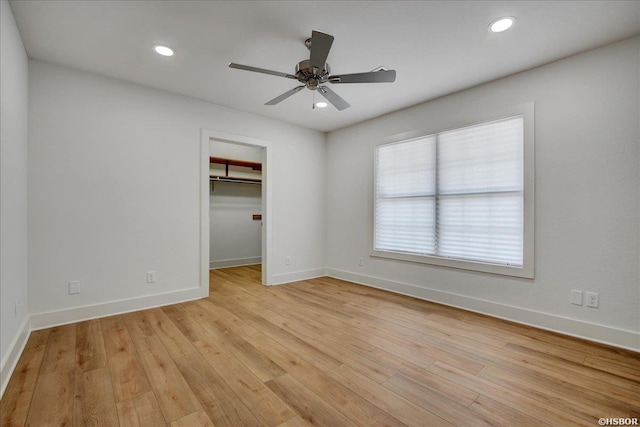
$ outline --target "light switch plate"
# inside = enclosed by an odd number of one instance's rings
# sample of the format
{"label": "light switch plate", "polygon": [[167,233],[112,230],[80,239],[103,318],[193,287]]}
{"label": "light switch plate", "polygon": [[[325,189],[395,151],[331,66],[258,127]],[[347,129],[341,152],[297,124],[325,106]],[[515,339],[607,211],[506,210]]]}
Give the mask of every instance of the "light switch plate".
{"label": "light switch plate", "polygon": [[578,290],[572,290],[571,293],[570,300],[571,304],[583,306],[583,292]]}
{"label": "light switch plate", "polygon": [[72,281],[68,282],[68,287],[69,285],[68,291],[70,295],[77,294],[81,293],[80,292],[80,281]]}

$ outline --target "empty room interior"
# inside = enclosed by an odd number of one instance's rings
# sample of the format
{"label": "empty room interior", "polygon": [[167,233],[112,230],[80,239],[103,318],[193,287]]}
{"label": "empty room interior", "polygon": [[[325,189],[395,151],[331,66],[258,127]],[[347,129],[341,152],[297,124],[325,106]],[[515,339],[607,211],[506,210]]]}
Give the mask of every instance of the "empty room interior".
{"label": "empty room interior", "polygon": [[0,426],[538,426],[638,425],[640,402],[640,1],[72,1],[0,0],[1,81],[0,344]]}

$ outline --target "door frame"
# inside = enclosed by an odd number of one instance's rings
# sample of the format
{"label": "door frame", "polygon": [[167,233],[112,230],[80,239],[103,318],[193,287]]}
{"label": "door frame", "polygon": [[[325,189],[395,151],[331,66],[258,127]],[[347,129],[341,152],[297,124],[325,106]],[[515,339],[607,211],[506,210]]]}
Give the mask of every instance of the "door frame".
{"label": "door frame", "polygon": [[254,147],[263,149],[262,168],[262,240],[261,244],[262,270],[262,285],[269,285],[271,280],[269,257],[272,245],[272,194],[271,179],[272,175],[270,166],[271,162],[271,142],[263,140],[245,136],[226,133],[208,129],[201,129],[200,160],[200,278],[201,297],[205,298],[209,296],[209,258],[210,252],[209,245],[210,236],[209,213],[209,177],[210,165],[209,161],[210,151],[209,146],[210,142],[221,142]]}

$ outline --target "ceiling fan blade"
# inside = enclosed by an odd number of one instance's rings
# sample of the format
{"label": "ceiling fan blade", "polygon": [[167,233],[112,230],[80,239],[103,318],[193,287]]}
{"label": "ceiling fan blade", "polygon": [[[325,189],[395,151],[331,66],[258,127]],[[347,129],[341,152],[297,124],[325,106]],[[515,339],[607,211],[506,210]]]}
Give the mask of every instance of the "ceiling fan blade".
{"label": "ceiling fan blade", "polygon": [[265,103],[265,105],[275,105],[286,99],[296,93],[305,88],[304,84],[303,86],[299,86],[292,89]]}
{"label": "ceiling fan blade", "polygon": [[334,37],[324,33],[316,31],[312,31],[310,54],[310,63],[312,71],[316,74],[324,69],[325,65]]}
{"label": "ceiling fan blade", "polygon": [[328,81],[331,83],[373,83],[394,82],[396,78],[396,70],[380,70],[380,71],[360,73],[339,75],[334,75],[330,76]]}
{"label": "ceiling fan blade", "polygon": [[297,78],[292,75],[285,73],[266,69],[255,67],[249,66],[233,63],[229,63],[229,67],[232,68],[261,73],[271,75],[288,78],[295,79]]}
{"label": "ceiling fan blade", "polygon": [[318,87],[318,92],[338,110],[341,111],[345,109],[350,107],[349,103],[334,92],[329,88],[325,86]]}

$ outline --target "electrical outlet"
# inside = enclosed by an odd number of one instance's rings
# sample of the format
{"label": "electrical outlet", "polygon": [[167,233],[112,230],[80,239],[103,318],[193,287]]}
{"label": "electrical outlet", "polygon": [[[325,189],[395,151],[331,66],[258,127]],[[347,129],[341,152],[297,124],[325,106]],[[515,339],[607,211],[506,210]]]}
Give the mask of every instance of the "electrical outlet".
{"label": "electrical outlet", "polygon": [[80,292],[80,281],[69,281],[68,284],[68,292],[70,295],[79,294]]}
{"label": "electrical outlet", "polygon": [[591,292],[587,292],[586,295],[586,304],[588,307],[597,308],[599,307],[599,294],[597,293]]}
{"label": "electrical outlet", "polygon": [[291,263],[291,258],[290,256],[286,256],[285,259],[285,265],[290,265]]}
{"label": "electrical outlet", "polygon": [[363,258],[364,257],[358,257],[358,266],[362,266],[364,265]]}
{"label": "electrical outlet", "polygon": [[148,271],[147,274],[147,283],[155,283],[156,281],[156,272],[154,271]]}
{"label": "electrical outlet", "polygon": [[570,296],[570,300],[571,304],[583,306],[583,292],[579,290],[572,290]]}

